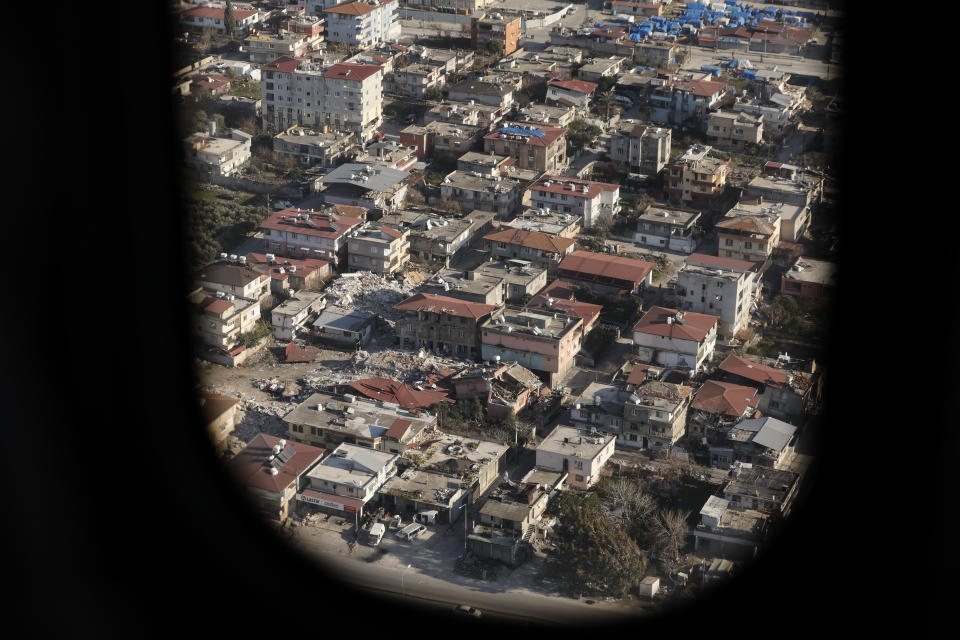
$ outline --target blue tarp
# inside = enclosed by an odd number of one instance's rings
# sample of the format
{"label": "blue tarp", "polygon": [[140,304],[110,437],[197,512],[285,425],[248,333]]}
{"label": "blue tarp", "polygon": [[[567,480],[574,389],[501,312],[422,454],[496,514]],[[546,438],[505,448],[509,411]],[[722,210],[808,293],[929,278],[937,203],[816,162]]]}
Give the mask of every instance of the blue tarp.
{"label": "blue tarp", "polygon": [[713,73],[718,73],[722,70],[720,67],[713,65],[701,65],[701,71]]}
{"label": "blue tarp", "polygon": [[632,33],[629,35],[629,39],[634,42],[640,42],[643,38],[643,36],[638,33]]}
{"label": "blue tarp", "polygon": [[755,80],[756,78],[756,71],[751,69],[747,69],[743,70],[743,77],[747,79]]}
{"label": "blue tarp", "polygon": [[734,69],[738,67],[740,62],[739,59],[734,58],[729,64],[729,68]]}
{"label": "blue tarp", "polygon": [[503,127],[497,130],[501,133],[531,135],[540,138],[546,133],[542,130],[532,128],[508,127]]}

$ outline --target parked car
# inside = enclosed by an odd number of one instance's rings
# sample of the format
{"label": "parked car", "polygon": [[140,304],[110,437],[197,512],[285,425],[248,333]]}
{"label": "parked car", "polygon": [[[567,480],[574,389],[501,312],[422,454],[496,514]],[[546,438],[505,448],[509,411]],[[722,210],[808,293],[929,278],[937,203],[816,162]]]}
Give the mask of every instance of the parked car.
{"label": "parked car", "polygon": [[462,614],[469,615],[475,617],[481,617],[482,613],[480,610],[468,605],[459,605],[454,608],[454,612]]}
{"label": "parked car", "polygon": [[410,541],[416,538],[426,530],[426,526],[422,524],[414,523],[408,525],[395,534],[398,539]]}

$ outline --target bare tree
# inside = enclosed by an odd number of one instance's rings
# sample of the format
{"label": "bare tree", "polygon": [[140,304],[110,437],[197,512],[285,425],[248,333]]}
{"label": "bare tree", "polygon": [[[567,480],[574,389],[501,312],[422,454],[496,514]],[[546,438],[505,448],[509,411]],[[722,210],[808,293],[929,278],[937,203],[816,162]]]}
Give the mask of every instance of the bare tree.
{"label": "bare tree", "polygon": [[689,515],[689,511],[681,511],[673,509],[661,509],[654,520],[657,544],[660,554],[669,559],[676,560],[679,554],[679,548],[685,543],[688,532],[688,528],[686,520]]}

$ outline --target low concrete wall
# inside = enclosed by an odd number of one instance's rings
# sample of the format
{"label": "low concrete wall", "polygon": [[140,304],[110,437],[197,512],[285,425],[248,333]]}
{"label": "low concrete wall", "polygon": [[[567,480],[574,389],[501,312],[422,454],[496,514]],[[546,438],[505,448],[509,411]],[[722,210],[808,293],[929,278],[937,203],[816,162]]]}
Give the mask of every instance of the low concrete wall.
{"label": "low concrete wall", "polygon": [[207,179],[210,183],[230,188],[260,194],[268,194],[279,197],[294,197],[299,198],[303,195],[299,187],[293,186],[278,185],[254,181],[247,178],[235,176],[223,177],[225,176],[213,176]]}
{"label": "low concrete wall", "polygon": [[539,28],[553,24],[559,21],[568,11],[573,9],[573,4],[569,4],[556,12],[540,18],[524,20],[523,25],[524,29]]}
{"label": "low concrete wall", "polygon": [[473,16],[469,15],[457,14],[420,10],[408,8],[399,8],[398,20],[411,21],[436,22],[462,24],[469,25]]}

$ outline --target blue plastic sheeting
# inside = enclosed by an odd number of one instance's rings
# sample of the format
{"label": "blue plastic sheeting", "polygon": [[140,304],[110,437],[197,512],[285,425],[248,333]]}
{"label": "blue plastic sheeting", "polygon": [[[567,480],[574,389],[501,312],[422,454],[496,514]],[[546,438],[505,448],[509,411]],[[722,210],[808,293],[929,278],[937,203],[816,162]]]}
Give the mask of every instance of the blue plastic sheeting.
{"label": "blue plastic sheeting", "polygon": [[745,69],[743,72],[743,77],[749,79],[753,80],[756,79],[756,71],[751,69]]}
{"label": "blue plastic sheeting", "polygon": [[629,39],[634,42],[639,42],[644,38],[638,33],[632,33],[629,35]]}
{"label": "blue plastic sheeting", "polygon": [[532,135],[538,138],[544,136],[545,131],[531,128],[529,129],[517,127],[501,127],[497,132],[511,134]]}
{"label": "blue plastic sheeting", "polygon": [[720,67],[713,65],[701,65],[701,71],[714,73],[715,72],[719,73],[722,69]]}
{"label": "blue plastic sheeting", "polygon": [[600,23],[595,23],[594,26],[596,28],[602,28],[607,25]]}
{"label": "blue plastic sheeting", "polygon": [[649,36],[652,32],[653,31],[649,28],[641,28],[638,33],[642,36]]}
{"label": "blue plastic sheeting", "polygon": [[806,20],[813,19],[816,15],[812,12],[803,11],[799,11],[798,10],[797,15]]}

